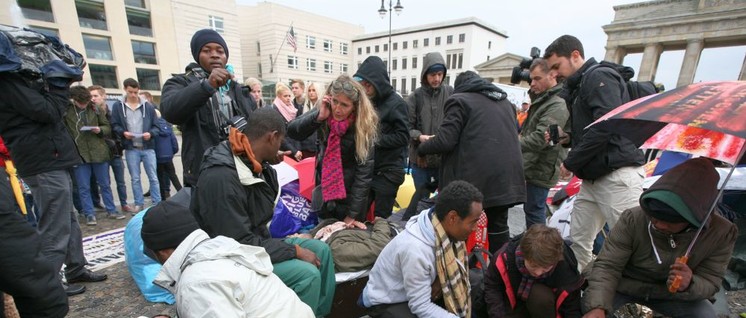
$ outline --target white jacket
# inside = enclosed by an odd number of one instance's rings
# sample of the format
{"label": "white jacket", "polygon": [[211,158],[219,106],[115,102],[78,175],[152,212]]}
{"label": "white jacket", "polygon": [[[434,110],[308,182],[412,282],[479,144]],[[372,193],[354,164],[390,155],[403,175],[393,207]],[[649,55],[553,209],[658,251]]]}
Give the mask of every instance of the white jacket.
{"label": "white jacket", "polygon": [[165,263],[153,282],[175,294],[178,315],[182,318],[203,317],[314,317],[313,311],[273,273],[273,267],[264,248],[240,244],[233,239],[221,236],[211,239],[203,230],[199,229],[191,233],[177,248]]}

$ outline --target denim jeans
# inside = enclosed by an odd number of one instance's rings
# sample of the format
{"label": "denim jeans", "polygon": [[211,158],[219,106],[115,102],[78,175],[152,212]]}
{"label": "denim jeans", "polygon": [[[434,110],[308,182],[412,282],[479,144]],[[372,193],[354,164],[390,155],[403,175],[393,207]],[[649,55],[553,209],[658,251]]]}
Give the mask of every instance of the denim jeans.
{"label": "denim jeans", "polygon": [[107,213],[114,213],[116,209],[113,199],[113,195],[110,187],[109,170],[109,165],[107,161],[100,163],[83,163],[75,167],[74,171],[77,183],[76,183],[83,213],[87,216],[95,216],[93,209],[93,200],[91,196],[91,188],[97,185],[90,185],[91,175],[95,176]]}
{"label": "denim jeans", "polygon": [[526,201],[523,206],[526,228],[527,229],[534,224],[546,224],[546,200],[548,195],[549,189],[528,183],[526,183]]}
{"label": "denim jeans", "polygon": [[432,178],[437,182],[439,178],[438,175],[438,168],[421,168],[417,166],[414,162],[411,166],[413,182],[415,186],[415,189],[418,189],[424,184],[431,181]]}
{"label": "denim jeans", "polygon": [[127,205],[127,190],[124,173],[124,164],[121,157],[115,157],[109,162],[116,182],[117,191],[121,206]]}
{"label": "denim jeans", "polygon": [[138,206],[144,206],[144,197],[140,177],[140,164],[142,161],[149,183],[152,202],[155,204],[161,201],[159,181],[157,177],[156,168],[156,162],[155,151],[152,149],[145,149],[141,150],[137,149],[129,149],[125,151],[125,156],[129,173],[130,173],[135,205]]}

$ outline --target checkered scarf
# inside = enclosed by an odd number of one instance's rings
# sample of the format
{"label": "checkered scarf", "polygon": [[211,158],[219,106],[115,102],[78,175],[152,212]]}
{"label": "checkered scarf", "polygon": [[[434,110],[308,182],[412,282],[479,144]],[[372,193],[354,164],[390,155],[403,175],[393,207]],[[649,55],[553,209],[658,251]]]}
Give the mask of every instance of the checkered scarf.
{"label": "checkered scarf", "polygon": [[435,232],[435,252],[437,276],[441,286],[446,309],[460,317],[471,317],[471,308],[470,287],[468,273],[466,251],[464,243],[460,241],[452,243],[436,215],[433,212],[431,219]]}
{"label": "checkered scarf", "polygon": [[516,246],[515,255],[516,265],[522,277],[519,287],[517,291],[517,295],[520,296],[523,301],[527,300],[533,285],[536,281],[542,282],[545,278],[551,275],[554,270],[554,268],[538,277],[533,277],[529,272],[525,266],[525,261],[520,246]]}

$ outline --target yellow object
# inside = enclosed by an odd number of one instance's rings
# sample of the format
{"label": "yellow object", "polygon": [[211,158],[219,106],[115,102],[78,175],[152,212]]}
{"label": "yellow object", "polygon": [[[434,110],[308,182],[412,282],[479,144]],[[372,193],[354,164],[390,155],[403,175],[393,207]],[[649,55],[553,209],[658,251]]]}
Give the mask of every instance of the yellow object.
{"label": "yellow object", "polygon": [[413,195],[416,189],[415,188],[411,174],[405,174],[405,179],[402,185],[398,189],[397,195],[396,197],[395,206],[400,209],[404,209],[408,206]]}
{"label": "yellow object", "polygon": [[15,196],[17,202],[24,216],[27,214],[26,206],[21,186],[16,174],[16,170],[12,161],[8,160],[5,160],[5,164],[6,170],[9,176],[9,180]]}

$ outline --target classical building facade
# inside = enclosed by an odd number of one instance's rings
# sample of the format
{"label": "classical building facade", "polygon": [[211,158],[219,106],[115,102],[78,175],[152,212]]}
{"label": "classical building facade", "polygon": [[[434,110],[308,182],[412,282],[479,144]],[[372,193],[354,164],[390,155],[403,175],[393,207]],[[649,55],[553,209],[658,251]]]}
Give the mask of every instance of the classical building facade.
{"label": "classical building facade", "polygon": [[406,96],[420,86],[420,77],[423,58],[428,52],[440,52],[446,61],[448,75],[445,81],[452,85],[457,75],[465,70],[473,70],[476,65],[502,54],[505,52],[506,33],[476,18],[467,18],[395,30],[391,30],[391,47],[389,47],[389,31],[362,35],[355,38],[352,42],[352,52],[355,63],[349,73],[354,73],[359,65],[368,57],[374,55],[378,56],[384,60],[390,68],[390,76],[392,84],[399,93]]}

